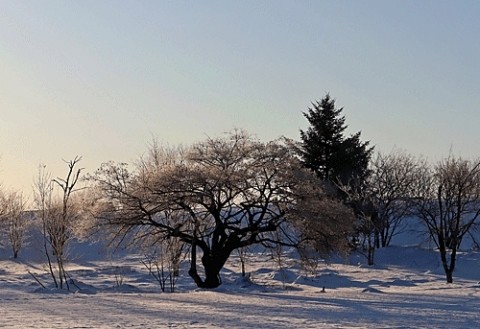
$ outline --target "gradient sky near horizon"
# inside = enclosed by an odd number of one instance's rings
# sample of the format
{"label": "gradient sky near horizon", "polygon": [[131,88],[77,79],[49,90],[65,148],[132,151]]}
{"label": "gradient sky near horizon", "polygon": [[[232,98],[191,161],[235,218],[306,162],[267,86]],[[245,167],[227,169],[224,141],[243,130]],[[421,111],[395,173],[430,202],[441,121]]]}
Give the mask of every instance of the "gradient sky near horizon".
{"label": "gradient sky near horizon", "polygon": [[265,141],[284,135],[299,140],[299,130],[309,127],[302,114],[312,102],[330,92],[345,115],[351,133],[361,130],[363,140],[369,140],[380,151],[387,152],[395,148],[437,159],[452,152],[467,157],[480,157],[480,1],[405,0],[325,1],[240,1],[50,0],[0,1],[0,181],[6,187],[30,191],[39,164],[44,163],[54,176],[64,176],[67,167],[61,160],[83,155],[82,165],[90,173],[107,160],[131,162],[142,154],[153,137],[170,145],[191,143],[236,128],[244,128]]}

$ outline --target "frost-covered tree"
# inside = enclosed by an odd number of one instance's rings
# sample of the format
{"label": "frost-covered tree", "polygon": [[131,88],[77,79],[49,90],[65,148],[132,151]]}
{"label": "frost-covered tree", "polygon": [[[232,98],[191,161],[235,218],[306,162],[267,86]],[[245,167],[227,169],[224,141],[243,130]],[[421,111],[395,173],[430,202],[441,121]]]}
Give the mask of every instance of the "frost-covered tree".
{"label": "frost-covered tree", "polygon": [[410,209],[412,205],[411,199],[415,192],[417,180],[419,174],[427,164],[424,159],[418,158],[404,152],[396,150],[388,154],[378,153],[371,165],[371,175],[368,180],[368,188],[371,202],[375,212],[374,220],[371,225],[374,232],[374,241],[376,248],[385,247],[389,245],[394,235],[398,233],[402,228],[402,221],[406,216],[410,215]]}
{"label": "frost-covered tree", "polygon": [[353,208],[357,218],[357,237],[355,241],[360,250],[364,251],[370,265],[374,265],[374,255],[377,248],[388,246],[393,238],[402,228],[402,220],[406,217],[412,215],[413,200],[417,192],[419,179],[425,171],[427,164],[425,160],[397,150],[387,154],[378,153],[371,164],[371,173],[366,182],[360,187],[353,188],[347,185],[341,187],[346,196],[345,200]]}
{"label": "frost-covered tree", "polygon": [[457,254],[464,236],[469,233],[480,217],[480,162],[461,159],[452,156],[440,162],[433,168],[426,168],[417,178],[417,192],[415,198],[415,210],[417,215],[427,227],[431,237],[439,251],[447,282],[452,284]]}
{"label": "frost-covered tree", "polygon": [[[305,171],[287,143],[276,141],[264,143],[254,139],[242,131],[235,131],[220,138],[211,138],[182,150],[165,148],[153,145],[148,155],[140,160],[134,170],[128,171],[126,165],[112,163],[101,166],[94,178],[96,186],[103,196],[100,201],[104,208],[98,215],[99,219],[118,229],[117,236],[122,239],[130,235],[134,237],[156,236],[160,239],[176,238],[190,246],[190,265],[189,274],[198,286],[204,288],[215,288],[221,284],[220,272],[232,252],[250,245],[261,244],[271,248],[278,244],[296,245],[299,239],[293,224],[306,219],[299,211],[298,202],[302,197],[304,205],[323,198],[325,194],[319,184],[306,195],[299,196],[297,187],[306,185],[317,177]],[[177,213],[175,223],[169,220],[171,215]],[[203,271],[197,270],[199,257]]]}
{"label": "frost-covered tree", "polygon": [[302,184],[297,184],[293,190],[297,197],[295,205],[295,226],[298,230],[302,238],[298,246],[301,256],[308,262],[314,261],[314,258],[324,258],[333,252],[340,254],[346,254],[349,250],[349,238],[354,232],[355,215],[351,208],[345,205],[343,201],[338,199],[334,191],[330,185],[319,179],[312,179],[311,172],[303,171],[299,171],[296,176],[303,176],[296,179]]}
{"label": "frost-covered tree", "polygon": [[[77,191],[77,185],[81,175],[82,169],[75,168],[82,157],[75,157],[74,159],[67,162],[68,170],[65,178],[60,178],[52,179],[49,173],[45,170],[45,166],[40,166],[39,174],[34,185],[35,202],[42,222],[42,231],[44,238],[44,249],[46,256],[50,273],[56,287],[62,289],[66,286],[68,289],[67,273],[65,272],[66,250],[68,242],[72,239],[74,230],[79,214],[79,210],[72,199],[73,194]],[[61,189],[57,195],[57,189]]]}
{"label": "frost-covered tree", "polygon": [[9,244],[12,250],[13,257],[17,258],[25,240],[28,226],[28,221],[29,219],[25,211],[26,207],[26,202],[25,198],[21,192],[10,192],[1,196],[1,224],[5,235],[7,236]]}

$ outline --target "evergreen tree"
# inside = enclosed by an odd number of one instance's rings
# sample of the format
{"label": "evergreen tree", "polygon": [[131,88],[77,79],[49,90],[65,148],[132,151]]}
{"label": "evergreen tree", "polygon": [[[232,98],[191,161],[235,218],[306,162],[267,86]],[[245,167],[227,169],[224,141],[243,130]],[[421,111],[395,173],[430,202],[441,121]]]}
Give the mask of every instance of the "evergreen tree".
{"label": "evergreen tree", "polygon": [[302,160],[305,167],[310,169],[316,173],[321,179],[345,185],[350,185],[354,180],[357,187],[363,183],[368,175],[368,166],[373,149],[373,147],[369,147],[369,141],[363,142],[360,139],[360,131],[348,137],[343,136],[347,126],[345,123],[345,118],[342,114],[343,108],[335,108],[335,100],[328,94],[327,94],[321,101],[316,101],[308,111],[303,113],[305,117],[309,122],[310,126],[306,131],[300,130],[302,145]]}

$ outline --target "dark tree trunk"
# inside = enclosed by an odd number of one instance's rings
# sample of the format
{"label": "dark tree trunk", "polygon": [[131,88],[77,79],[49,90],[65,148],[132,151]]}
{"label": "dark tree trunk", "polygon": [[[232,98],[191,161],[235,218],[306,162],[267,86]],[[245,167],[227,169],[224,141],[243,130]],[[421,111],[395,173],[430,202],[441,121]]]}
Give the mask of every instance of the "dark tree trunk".
{"label": "dark tree trunk", "polygon": [[368,264],[369,266],[373,266],[374,264],[375,246],[373,245],[369,245],[371,246],[368,246],[367,254],[367,258]]}
{"label": "dark tree trunk", "polygon": [[216,288],[221,285],[222,281],[221,282],[220,272],[228,258],[230,254],[230,249],[225,248],[221,250],[216,252],[212,252],[209,250],[203,250],[202,263],[204,268],[205,278],[201,279],[203,278],[198,274],[196,263],[196,251],[192,246],[192,257],[190,269],[189,274],[199,288],[211,289]]}
{"label": "dark tree trunk", "polygon": [[446,277],[447,283],[453,283],[453,271],[449,270],[446,270]]}
{"label": "dark tree trunk", "polygon": [[450,252],[450,262],[448,262],[447,255],[447,248],[443,245],[440,249],[440,253],[443,267],[446,275],[446,279],[447,283],[453,283],[453,275],[455,267],[456,259],[456,255],[457,249],[454,247]]}
{"label": "dark tree trunk", "polygon": [[205,278],[201,287],[201,288],[205,288],[209,289],[212,288],[216,288],[221,285],[220,269],[224,266],[219,261],[214,259],[210,256],[208,257],[202,257],[202,262],[204,266],[205,274]]}
{"label": "dark tree trunk", "polygon": [[376,233],[374,237],[373,238],[371,234],[368,234],[367,241],[367,257],[368,265],[370,266],[374,265],[374,258],[376,246]]}
{"label": "dark tree trunk", "polygon": [[374,243],[376,248],[380,248],[381,247],[380,242],[381,239],[383,243],[383,235],[381,238],[381,234],[379,230],[375,229],[374,232]]}

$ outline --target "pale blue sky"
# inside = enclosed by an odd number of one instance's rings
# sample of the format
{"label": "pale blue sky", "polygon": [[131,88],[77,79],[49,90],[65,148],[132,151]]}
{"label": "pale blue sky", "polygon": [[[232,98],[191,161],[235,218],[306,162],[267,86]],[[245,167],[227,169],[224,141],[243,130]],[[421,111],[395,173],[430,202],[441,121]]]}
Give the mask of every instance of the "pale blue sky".
{"label": "pale blue sky", "polygon": [[219,134],[235,127],[244,128],[266,141],[283,135],[299,140],[299,129],[308,128],[302,114],[313,100],[321,99],[328,91],[344,109],[351,132],[361,130],[364,139],[369,139],[379,150],[388,151],[395,147],[436,159],[452,152],[469,157],[480,156],[480,1],[392,1],[273,1],[102,1],[98,0],[80,1],[2,1],[0,5],[0,155],[0,180],[5,185],[29,191],[39,163],[46,163],[54,175],[64,175],[66,168],[61,159],[70,159],[77,155],[84,156],[83,165],[90,173],[106,160],[131,161],[143,153],[152,137],[169,144],[188,143]]}

